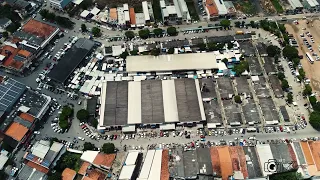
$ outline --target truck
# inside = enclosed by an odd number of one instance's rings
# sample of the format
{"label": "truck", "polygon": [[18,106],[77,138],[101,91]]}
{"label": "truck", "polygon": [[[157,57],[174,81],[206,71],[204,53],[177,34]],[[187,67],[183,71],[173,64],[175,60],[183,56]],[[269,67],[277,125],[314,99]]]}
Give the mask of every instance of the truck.
{"label": "truck", "polygon": [[238,35],[241,35],[245,33],[242,31],[236,31],[237,36]]}

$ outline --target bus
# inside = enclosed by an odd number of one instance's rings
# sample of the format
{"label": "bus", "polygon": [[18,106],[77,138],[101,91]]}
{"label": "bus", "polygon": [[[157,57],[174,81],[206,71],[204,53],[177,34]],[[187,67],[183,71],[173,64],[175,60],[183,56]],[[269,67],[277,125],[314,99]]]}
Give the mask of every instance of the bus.
{"label": "bus", "polygon": [[313,64],[314,63],[314,59],[313,58],[310,54],[311,53],[306,53],[306,56],[310,63]]}

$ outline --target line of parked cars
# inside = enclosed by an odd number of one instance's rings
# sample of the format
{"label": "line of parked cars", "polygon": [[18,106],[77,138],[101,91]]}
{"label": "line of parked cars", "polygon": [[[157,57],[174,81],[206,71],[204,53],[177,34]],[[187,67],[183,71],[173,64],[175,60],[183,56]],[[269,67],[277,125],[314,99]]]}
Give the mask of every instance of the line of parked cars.
{"label": "line of parked cars", "polygon": [[87,136],[91,138],[92,139],[100,140],[101,136],[102,135],[98,135],[94,134],[84,122],[81,122],[80,124],[81,128],[84,132],[86,135]]}

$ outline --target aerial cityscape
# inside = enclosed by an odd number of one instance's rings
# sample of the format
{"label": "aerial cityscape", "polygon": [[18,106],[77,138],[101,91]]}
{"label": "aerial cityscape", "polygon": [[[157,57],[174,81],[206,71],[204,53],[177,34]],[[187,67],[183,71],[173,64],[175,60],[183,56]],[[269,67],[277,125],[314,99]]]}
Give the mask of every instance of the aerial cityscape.
{"label": "aerial cityscape", "polygon": [[132,1],[120,0],[2,0],[0,9],[0,180],[211,180],[233,180],[256,179],[285,180],[320,179],[320,95],[320,18],[320,0],[136,0]]}

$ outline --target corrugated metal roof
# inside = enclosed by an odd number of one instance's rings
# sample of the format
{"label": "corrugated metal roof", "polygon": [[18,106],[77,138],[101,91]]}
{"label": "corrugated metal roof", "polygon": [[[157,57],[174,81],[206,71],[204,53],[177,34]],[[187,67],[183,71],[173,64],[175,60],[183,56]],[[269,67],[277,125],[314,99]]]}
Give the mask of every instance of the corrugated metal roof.
{"label": "corrugated metal roof", "polygon": [[141,171],[139,175],[139,179],[148,179],[150,172],[154,157],[155,151],[156,150],[149,150],[146,155],[143,166],[142,165]]}
{"label": "corrugated metal roof", "polygon": [[161,176],[161,170],[162,154],[162,149],[160,150],[156,150],[152,164],[150,172],[148,179],[149,180],[160,180]]}

